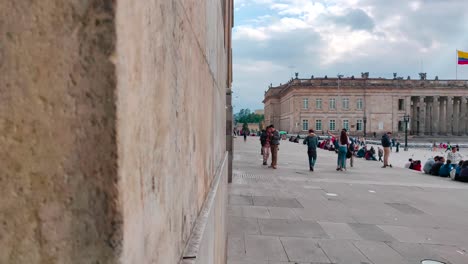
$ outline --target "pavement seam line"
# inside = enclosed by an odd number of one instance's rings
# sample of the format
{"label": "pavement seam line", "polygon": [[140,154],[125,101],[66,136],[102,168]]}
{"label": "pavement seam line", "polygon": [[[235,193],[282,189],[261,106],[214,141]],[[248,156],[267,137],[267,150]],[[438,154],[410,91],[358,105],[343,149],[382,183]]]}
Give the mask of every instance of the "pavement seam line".
{"label": "pavement seam line", "polygon": [[354,242],[351,242],[351,244],[367,259],[372,264],[376,264],[372,261],[371,261],[367,255],[359,249],[360,248],[356,246]]}
{"label": "pavement seam line", "polygon": [[288,260],[288,262],[291,262],[292,261],[289,256],[286,250],[282,240],[281,237],[278,236],[278,240],[279,239],[285,253]]}

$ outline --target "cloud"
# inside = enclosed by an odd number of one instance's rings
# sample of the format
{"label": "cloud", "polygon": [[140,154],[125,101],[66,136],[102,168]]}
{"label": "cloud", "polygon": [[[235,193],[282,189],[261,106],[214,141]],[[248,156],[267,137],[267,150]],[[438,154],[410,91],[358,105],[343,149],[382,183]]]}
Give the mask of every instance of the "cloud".
{"label": "cloud", "polygon": [[[441,78],[454,78],[455,49],[468,49],[468,35],[468,17],[464,13],[466,2],[462,0],[439,1],[435,0],[391,0],[316,0],[236,0],[234,5],[241,10],[236,11],[235,18],[236,23],[233,34],[234,88],[239,94],[239,105],[252,108],[262,108],[263,92],[271,82],[276,85],[291,78],[296,70],[303,77],[341,74],[358,76],[360,72],[370,71],[371,77],[391,77],[394,71],[405,77],[409,75],[416,79],[418,72],[422,70],[428,73],[428,77],[437,75]],[[459,76],[468,79],[468,69],[459,69]]]}
{"label": "cloud", "polygon": [[367,13],[361,9],[353,9],[349,8],[351,9],[347,9],[345,15],[331,16],[327,18],[335,23],[339,26],[346,26],[354,30],[365,30],[372,31],[374,27],[374,23],[373,19],[369,17]]}

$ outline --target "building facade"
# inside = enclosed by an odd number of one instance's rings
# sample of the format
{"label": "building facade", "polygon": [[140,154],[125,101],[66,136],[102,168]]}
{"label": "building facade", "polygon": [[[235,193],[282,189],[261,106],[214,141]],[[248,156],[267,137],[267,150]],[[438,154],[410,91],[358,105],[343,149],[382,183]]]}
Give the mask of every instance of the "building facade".
{"label": "building facade", "polygon": [[429,135],[434,136],[442,135],[465,136],[468,131],[467,101],[468,97],[468,80],[427,80],[424,74],[421,80],[370,78],[363,74],[362,78],[330,78],[292,79],[285,84],[276,87],[270,86],[264,96],[265,122],[290,133],[306,133],[309,128],[316,130],[318,134],[324,134],[328,131],[338,131],[344,128],[348,129],[352,135],[379,135],[387,131],[395,133],[404,133],[405,129],[404,115],[409,115],[408,130],[409,134],[421,136]]}

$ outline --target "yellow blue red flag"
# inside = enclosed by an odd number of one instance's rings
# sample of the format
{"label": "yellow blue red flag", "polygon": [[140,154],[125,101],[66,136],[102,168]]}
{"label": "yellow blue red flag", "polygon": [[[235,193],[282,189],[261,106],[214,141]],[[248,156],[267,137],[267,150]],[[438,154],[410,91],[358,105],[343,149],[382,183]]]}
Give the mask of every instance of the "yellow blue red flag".
{"label": "yellow blue red flag", "polygon": [[457,51],[458,55],[458,64],[461,65],[468,65],[468,52],[461,51]]}

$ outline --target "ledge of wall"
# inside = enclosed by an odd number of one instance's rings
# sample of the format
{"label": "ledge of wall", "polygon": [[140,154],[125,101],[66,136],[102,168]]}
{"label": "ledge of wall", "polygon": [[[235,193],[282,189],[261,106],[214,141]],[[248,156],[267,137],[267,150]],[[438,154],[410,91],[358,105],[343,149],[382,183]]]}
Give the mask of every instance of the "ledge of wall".
{"label": "ledge of wall", "polygon": [[196,222],[190,238],[187,244],[179,264],[212,264],[225,263],[227,254],[226,249],[227,234],[226,229],[227,188],[228,162],[228,151],[224,156],[223,161],[218,169],[205,202]]}

